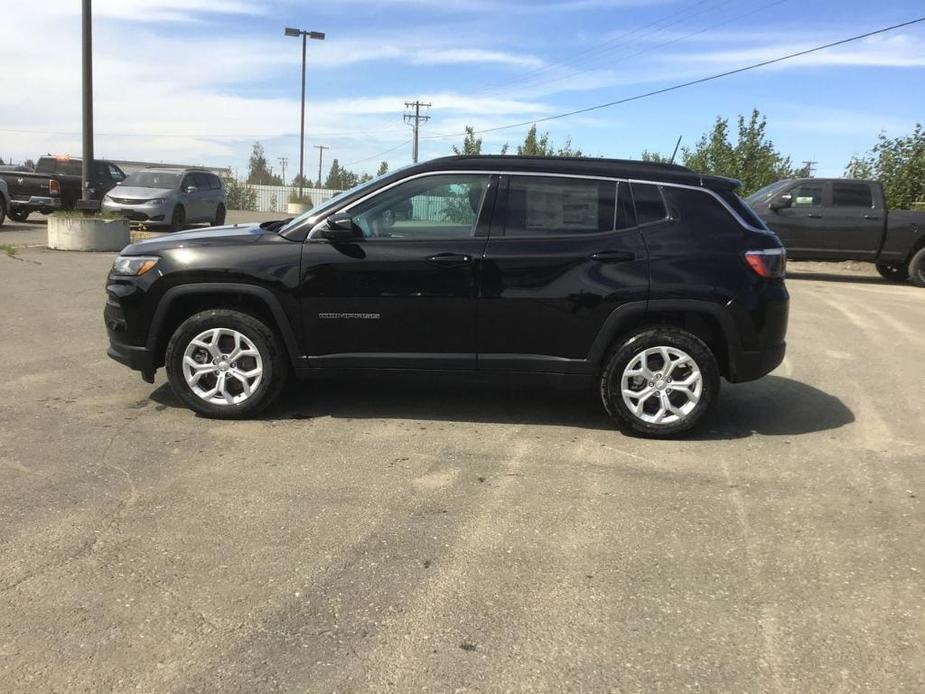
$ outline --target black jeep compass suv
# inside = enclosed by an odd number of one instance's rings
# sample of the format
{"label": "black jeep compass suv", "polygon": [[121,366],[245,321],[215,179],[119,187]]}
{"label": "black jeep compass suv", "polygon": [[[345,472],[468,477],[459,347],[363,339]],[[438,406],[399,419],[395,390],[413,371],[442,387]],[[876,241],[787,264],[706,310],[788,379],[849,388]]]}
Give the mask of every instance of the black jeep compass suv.
{"label": "black jeep compass suv", "polygon": [[331,370],[376,369],[523,375],[555,381],[584,379],[598,388],[605,409],[622,429],[647,436],[669,436],[693,428],[717,398],[721,376],[734,383],[760,378],[783,360],[789,301],[783,278],[786,255],[780,242],[736,195],[737,181],[699,175],[681,166],[600,159],[481,156],[441,158],[402,169],[353,188],[293,220],[179,233],[126,246],[107,279],[105,318],[111,344],[108,355],[152,380],[156,369],[164,365],[173,390],[192,410],[209,417],[238,418],[253,415],[274,400],[291,374],[303,378]]}

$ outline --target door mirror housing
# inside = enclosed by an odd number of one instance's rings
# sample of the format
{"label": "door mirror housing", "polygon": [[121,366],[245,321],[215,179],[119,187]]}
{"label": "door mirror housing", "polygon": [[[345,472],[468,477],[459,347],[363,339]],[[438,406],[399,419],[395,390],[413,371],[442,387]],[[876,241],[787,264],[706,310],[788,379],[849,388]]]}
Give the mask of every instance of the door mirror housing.
{"label": "door mirror housing", "polygon": [[793,204],[793,200],[791,195],[789,193],[778,196],[769,203],[769,208],[774,211],[778,211],[782,209],[790,208]]}
{"label": "door mirror housing", "polygon": [[185,190],[186,193],[190,194],[194,193],[198,191],[198,188],[195,186],[187,186]]}
{"label": "door mirror housing", "polygon": [[323,238],[335,242],[347,242],[354,241],[362,237],[360,230],[354,223],[351,216],[346,213],[340,213],[329,216],[325,221],[325,226],[322,230],[321,234]]}

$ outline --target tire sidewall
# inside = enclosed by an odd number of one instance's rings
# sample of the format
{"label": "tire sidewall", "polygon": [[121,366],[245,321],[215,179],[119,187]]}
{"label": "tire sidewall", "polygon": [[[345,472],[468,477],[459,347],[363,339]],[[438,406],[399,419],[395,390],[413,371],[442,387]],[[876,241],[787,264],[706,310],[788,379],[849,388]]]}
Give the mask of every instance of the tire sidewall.
{"label": "tire sidewall", "polygon": [[[621,341],[611,353],[601,374],[600,393],[605,409],[623,431],[632,434],[652,438],[673,437],[689,431],[698,424],[716,401],[720,385],[719,369],[714,355],[702,340],[682,329],[666,327],[645,330]],[[701,373],[702,381],[702,391],[700,399],[692,412],[680,422],[664,425],[651,424],[636,417],[629,409],[623,400],[621,383],[623,373],[628,364],[642,351],[659,346],[674,347],[687,353],[695,362]]]}
{"label": "tire sidewall", "polygon": [[226,216],[226,209],[224,205],[220,204],[216,211],[216,215],[213,221],[213,226],[220,226],[224,224]]}
{"label": "tire sidewall", "polygon": [[912,258],[909,265],[909,275],[911,280],[915,286],[925,288],[925,246],[916,252]]}
{"label": "tire sidewall", "polygon": [[182,231],[186,221],[185,209],[182,204],[178,204],[175,208],[171,216],[171,229],[174,231]]}
{"label": "tire sidewall", "polygon": [[[235,419],[254,415],[270,404],[279,393],[284,383],[287,365],[276,334],[262,322],[251,315],[231,310],[215,309],[196,314],[182,323],[170,338],[165,355],[165,365],[169,383],[176,396],[191,409],[205,417],[223,419]],[[205,401],[195,394],[188,385],[183,374],[182,362],[186,348],[194,337],[211,328],[229,328],[242,333],[252,342],[260,354],[263,368],[262,379],[253,395],[242,403],[231,405],[218,405]]]}

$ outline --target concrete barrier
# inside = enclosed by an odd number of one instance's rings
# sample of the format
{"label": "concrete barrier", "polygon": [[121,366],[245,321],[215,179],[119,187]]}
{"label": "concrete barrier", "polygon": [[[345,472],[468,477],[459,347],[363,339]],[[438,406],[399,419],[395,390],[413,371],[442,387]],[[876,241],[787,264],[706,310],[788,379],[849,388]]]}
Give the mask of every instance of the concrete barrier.
{"label": "concrete barrier", "polygon": [[49,217],[47,225],[48,247],[57,250],[82,251],[120,251],[130,243],[130,225],[127,219],[111,219],[83,216],[79,214],[54,214]]}

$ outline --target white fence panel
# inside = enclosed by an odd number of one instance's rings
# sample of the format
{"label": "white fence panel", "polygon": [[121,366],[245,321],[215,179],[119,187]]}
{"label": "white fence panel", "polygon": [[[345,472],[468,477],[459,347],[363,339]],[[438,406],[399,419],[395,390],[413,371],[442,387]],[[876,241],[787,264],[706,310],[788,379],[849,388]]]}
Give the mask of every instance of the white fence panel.
{"label": "white fence panel", "polygon": [[[285,212],[290,198],[298,195],[298,188],[291,186],[279,186],[244,184],[244,187],[255,192],[256,196],[256,211],[265,212]],[[313,208],[342,191],[340,190],[317,188],[303,188],[303,194],[311,199]]]}

